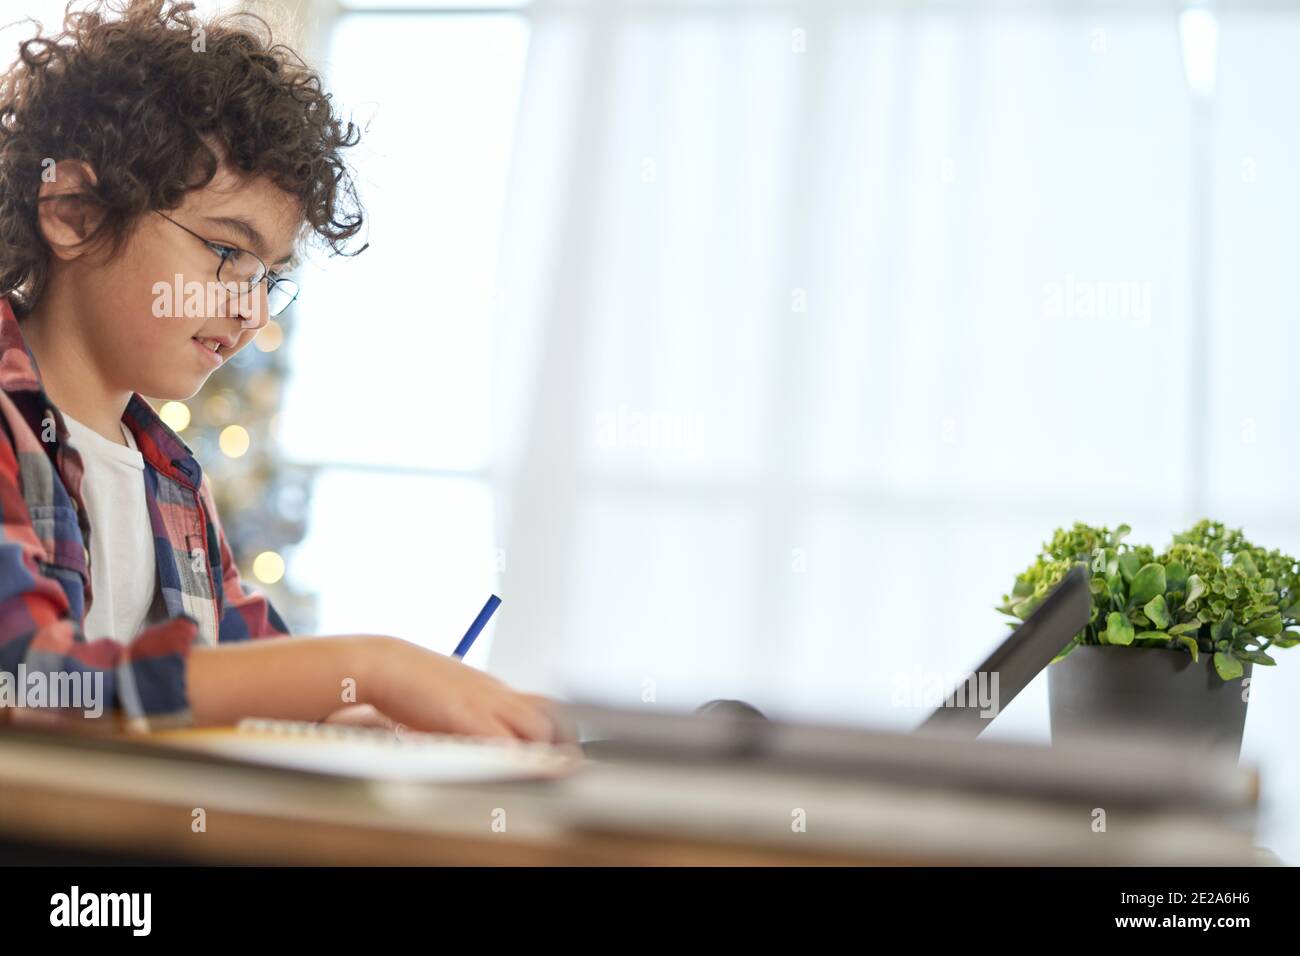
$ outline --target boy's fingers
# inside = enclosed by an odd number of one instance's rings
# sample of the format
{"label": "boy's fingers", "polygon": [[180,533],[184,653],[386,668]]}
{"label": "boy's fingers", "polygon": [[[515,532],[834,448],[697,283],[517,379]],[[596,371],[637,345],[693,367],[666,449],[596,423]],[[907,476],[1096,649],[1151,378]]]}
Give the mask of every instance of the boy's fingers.
{"label": "boy's fingers", "polygon": [[517,695],[503,708],[502,717],[517,733],[522,738],[526,740],[546,743],[552,741],[554,730],[551,719],[544,709],[538,706],[525,695]]}
{"label": "boy's fingers", "polygon": [[496,716],[489,714],[483,714],[475,720],[473,729],[468,730],[468,735],[473,736],[498,737],[509,737],[513,738],[518,736],[508,723]]}
{"label": "boy's fingers", "polygon": [[542,695],[534,694],[521,695],[536,704],[549,718],[552,730],[548,741],[561,744],[577,742],[577,730],[575,724],[561,705],[553,699]]}

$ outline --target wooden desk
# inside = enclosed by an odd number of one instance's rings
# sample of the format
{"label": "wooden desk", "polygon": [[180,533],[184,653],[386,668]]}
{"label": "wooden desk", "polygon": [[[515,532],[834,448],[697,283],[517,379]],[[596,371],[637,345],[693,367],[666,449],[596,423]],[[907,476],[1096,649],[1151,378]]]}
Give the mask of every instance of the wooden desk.
{"label": "wooden desk", "polygon": [[[0,732],[0,840],[206,864],[441,865],[813,865],[1056,862],[1164,862],[1160,850],[1185,855],[1192,845],[1198,862],[1248,864],[1256,861],[1248,834],[1209,832],[1194,820],[1171,820],[1145,848],[1119,834],[1110,849],[1104,840],[1088,840],[1086,860],[1051,843],[1060,822],[1028,804],[1012,813],[1022,839],[949,854],[933,849],[970,828],[969,819],[987,820],[987,808],[952,804],[955,795],[935,795],[930,820],[938,831],[928,847],[881,838],[895,828],[887,814],[925,812],[924,800],[904,806],[853,782],[755,778],[735,781],[736,789],[767,814],[761,835],[750,822],[730,827],[727,797],[698,801],[700,822],[688,831],[621,825],[618,815],[583,817],[575,812],[616,806],[639,793],[654,807],[670,792],[689,813],[696,810],[687,791],[707,768],[596,769],[569,781],[488,786],[420,786],[323,779],[300,773],[66,743]],[[808,833],[793,832],[786,808],[795,801],[810,812]],[[704,793],[718,793],[726,787],[722,778],[698,781]],[[855,832],[850,815],[856,810],[870,825]]]}
{"label": "wooden desk", "polygon": [[[355,781],[322,781],[299,774],[111,753],[69,752],[34,743],[0,738],[0,839],[128,857],[142,853],[169,861],[214,864],[345,865],[828,865],[903,862],[880,857],[796,847],[776,848],[707,841],[652,838],[627,834],[573,832],[549,819],[547,784],[425,789],[377,788]],[[493,832],[493,810],[505,810],[506,832]],[[205,832],[193,832],[196,807],[205,811]]]}

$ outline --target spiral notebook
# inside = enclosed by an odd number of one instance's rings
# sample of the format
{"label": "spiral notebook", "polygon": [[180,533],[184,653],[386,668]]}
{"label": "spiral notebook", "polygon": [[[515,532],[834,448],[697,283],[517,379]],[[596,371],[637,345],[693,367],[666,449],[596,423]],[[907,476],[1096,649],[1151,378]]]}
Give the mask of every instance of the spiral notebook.
{"label": "spiral notebook", "polygon": [[580,748],[520,741],[507,738],[464,736],[285,720],[245,719],[232,728],[179,729],[149,734],[150,740],[163,745],[243,762],[338,777],[433,783],[469,783],[558,778],[574,773],[585,764]]}

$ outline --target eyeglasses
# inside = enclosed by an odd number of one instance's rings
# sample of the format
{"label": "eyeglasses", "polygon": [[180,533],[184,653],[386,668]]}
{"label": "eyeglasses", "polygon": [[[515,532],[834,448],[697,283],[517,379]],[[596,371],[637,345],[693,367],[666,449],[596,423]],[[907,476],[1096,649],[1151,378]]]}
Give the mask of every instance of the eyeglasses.
{"label": "eyeglasses", "polygon": [[299,290],[297,283],[290,279],[273,274],[260,257],[249,251],[204,238],[160,211],[155,210],[160,216],[201,241],[209,249],[220,258],[216,275],[218,283],[232,283],[253,290],[264,280],[267,284],[267,308],[269,316],[273,317],[284,311],[297,297]]}

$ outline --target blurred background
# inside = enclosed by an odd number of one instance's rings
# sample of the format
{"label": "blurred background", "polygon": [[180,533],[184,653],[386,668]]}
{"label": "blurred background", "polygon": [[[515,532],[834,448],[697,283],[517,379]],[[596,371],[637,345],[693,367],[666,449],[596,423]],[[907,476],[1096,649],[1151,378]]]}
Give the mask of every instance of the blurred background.
{"label": "blurred background", "polygon": [[[1157,546],[1204,515],[1241,527],[1261,546],[1300,552],[1300,449],[1292,422],[1300,244],[1299,5],[1265,0],[1195,4],[1173,0],[892,2],[593,0],[441,4],[416,0],[301,0],[247,5],[282,22],[367,133],[355,156],[372,246],[360,258],[310,261],[297,304],[191,402],[164,410],[211,472],[242,567],[300,633],[388,632],[448,653],[491,591],[505,603],[467,660],[527,689],[635,706],[692,707],[711,697],[741,697],[774,714],[910,728],[926,713],[895,703],[899,679],[971,669],[1008,631],[995,606],[1055,527],[1076,521],[1134,527],[1132,539]],[[1265,767],[1265,843],[1286,859],[1300,859],[1300,828],[1283,811],[1300,796],[1300,765],[1294,760],[1300,653],[1282,651],[1277,669],[1256,668],[1243,755]],[[1046,678],[1041,676],[988,731],[995,736],[1048,739]],[[58,22],[59,0],[15,0],[4,13]],[[7,48],[30,25],[0,32]]]}

